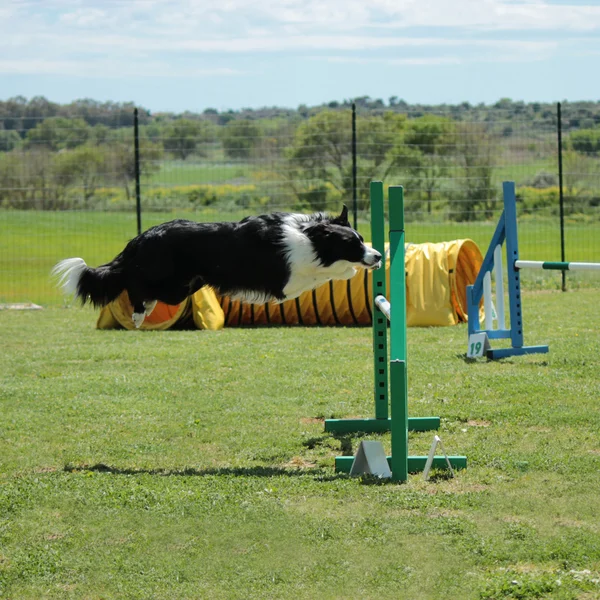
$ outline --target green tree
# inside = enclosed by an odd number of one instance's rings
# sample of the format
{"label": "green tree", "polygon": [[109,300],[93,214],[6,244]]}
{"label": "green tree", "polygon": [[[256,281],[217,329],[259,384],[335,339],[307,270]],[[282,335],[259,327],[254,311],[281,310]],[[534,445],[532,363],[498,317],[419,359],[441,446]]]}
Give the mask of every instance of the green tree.
{"label": "green tree", "polygon": [[[106,154],[108,167],[107,172],[111,174],[115,181],[123,185],[128,199],[131,198],[130,184],[135,180],[135,154],[133,144],[123,143],[113,143],[107,147]],[[161,144],[151,142],[147,137],[140,135],[139,147],[140,163],[140,176],[148,176],[160,170],[161,166],[161,161],[164,155],[164,151]]]}
{"label": "green tree", "polygon": [[402,174],[407,187],[423,194],[426,200],[428,213],[432,213],[432,205],[435,192],[440,189],[443,179],[448,173],[455,147],[455,125],[450,119],[433,115],[425,116],[409,121],[406,132],[396,143],[389,153],[389,159],[393,167],[399,170]]}
{"label": "green tree", "polygon": [[27,188],[27,184],[22,153],[9,152],[11,153],[0,153],[0,207],[5,208],[26,208],[24,198]]}
{"label": "green tree", "polygon": [[98,147],[87,145],[57,155],[54,162],[54,180],[58,188],[64,192],[69,188],[75,186],[81,186],[84,202],[88,202],[93,196],[102,179],[104,166],[106,158],[104,152]]}
{"label": "green tree", "polygon": [[[296,131],[293,143],[287,151],[285,174],[297,198],[312,209],[319,210],[326,208],[329,190],[335,191],[342,201],[350,201],[353,187],[352,158],[352,136],[350,111],[334,111],[326,110],[320,112],[300,125]],[[400,135],[407,120],[404,116],[389,112],[382,116],[357,118],[357,196],[361,210],[368,205],[368,183],[373,179],[386,177],[391,167],[387,154],[396,136]]]}
{"label": "green tree", "polygon": [[600,127],[596,128],[588,129],[583,129],[573,132],[569,137],[570,146],[577,152],[592,155],[596,155],[600,154]]}
{"label": "green tree", "polygon": [[497,189],[493,182],[493,173],[495,161],[495,148],[499,147],[498,141],[485,131],[484,126],[477,126],[471,124],[467,125],[458,126],[455,146],[457,160],[462,169],[463,173],[458,179],[459,185],[457,191],[449,196],[450,218],[457,221],[469,221],[492,218],[497,204]]}
{"label": "green tree", "polygon": [[261,128],[257,122],[249,119],[235,119],[227,122],[222,129],[221,138],[226,155],[230,158],[239,159],[246,159],[250,158],[253,149],[257,143],[261,133]]}
{"label": "green tree", "polygon": [[110,135],[110,129],[106,126],[102,124],[98,124],[94,126],[93,125],[89,141],[97,145],[100,145],[108,143]]}
{"label": "green tree", "polygon": [[582,213],[586,211],[597,192],[598,186],[598,159],[594,156],[587,156],[572,150],[568,150],[563,153],[563,182],[564,188],[565,210],[566,214]]}
{"label": "green tree", "polygon": [[0,129],[0,152],[9,152],[17,147],[21,143],[21,139],[19,135],[16,131],[12,130],[8,130]]}
{"label": "green tree", "polygon": [[44,120],[35,127],[27,132],[26,139],[26,147],[31,148],[47,148],[48,150],[55,151],[63,149],[71,149],[86,143],[90,135],[90,128],[82,118],[72,119],[60,117],[52,117]]}
{"label": "green tree", "polygon": [[187,119],[177,119],[168,125],[164,134],[163,146],[166,151],[171,153],[177,158],[184,160],[190,155],[195,153],[206,154],[202,150],[202,145],[213,141],[216,136],[216,130],[214,124],[209,121],[202,121]]}

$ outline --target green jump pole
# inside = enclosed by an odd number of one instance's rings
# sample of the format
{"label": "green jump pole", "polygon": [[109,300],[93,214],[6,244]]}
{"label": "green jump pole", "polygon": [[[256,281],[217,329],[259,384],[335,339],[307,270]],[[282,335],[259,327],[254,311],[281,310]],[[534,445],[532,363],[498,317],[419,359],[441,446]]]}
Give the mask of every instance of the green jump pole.
{"label": "green jump pole", "polygon": [[382,182],[371,182],[370,187],[371,209],[371,231],[373,248],[379,251],[383,257],[381,268],[372,272],[372,296],[373,300],[372,315],[373,350],[374,360],[374,391],[375,419],[388,419],[388,408],[389,402],[387,328],[387,318],[375,305],[375,298],[380,295],[387,298],[386,281],[385,239],[384,212],[384,190]]}
{"label": "green jump pole", "polygon": [[404,205],[403,186],[389,187],[390,254],[391,259],[390,274],[390,333],[391,345],[390,349],[391,405],[391,468],[393,481],[406,481],[408,477],[408,393],[406,311],[405,256]]}

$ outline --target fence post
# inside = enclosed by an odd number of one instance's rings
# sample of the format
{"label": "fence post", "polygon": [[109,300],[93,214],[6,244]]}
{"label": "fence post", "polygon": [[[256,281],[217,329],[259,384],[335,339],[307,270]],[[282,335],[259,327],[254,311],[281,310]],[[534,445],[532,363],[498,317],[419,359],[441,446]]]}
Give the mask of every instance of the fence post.
{"label": "fence post", "polygon": [[[558,149],[558,165],[559,187],[560,229],[561,251],[561,262],[566,262],[565,253],[564,217],[563,175],[562,146],[562,126],[561,103],[557,102],[557,127]],[[562,292],[566,291],[566,272],[562,271],[561,275],[562,279]]]}
{"label": "fence post", "polygon": [[134,164],[135,186],[136,203],[137,223],[137,231],[138,235],[142,233],[141,214],[141,205],[140,182],[140,164],[139,141],[138,107],[134,108]]}
{"label": "fence post", "polygon": [[357,161],[356,138],[356,106],[354,102],[352,104],[352,173],[353,201],[354,229],[357,229],[357,214],[358,210],[357,201]]}

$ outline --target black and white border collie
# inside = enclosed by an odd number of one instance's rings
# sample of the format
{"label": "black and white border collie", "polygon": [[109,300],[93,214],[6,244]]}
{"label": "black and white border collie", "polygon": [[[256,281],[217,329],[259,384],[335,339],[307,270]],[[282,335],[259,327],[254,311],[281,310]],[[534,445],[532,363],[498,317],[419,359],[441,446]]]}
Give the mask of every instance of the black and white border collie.
{"label": "black and white border collie", "polygon": [[280,302],[293,298],[332,279],[350,279],[358,268],[380,268],[382,258],[380,253],[364,244],[363,238],[350,226],[346,205],[336,218],[320,213],[311,215],[279,213],[246,218],[239,222],[201,223],[179,219],[153,227],[131,240],[120,254],[110,262],[96,268],[88,267],[82,258],[70,258],[59,262],[52,271],[65,293],[76,296],[84,305],[87,301],[97,307],[106,305],[126,290],[134,310],[132,318],[138,329],[155,307],[157,300],[175,306],[205,285],[211,286],[217,293],[250,303]]}

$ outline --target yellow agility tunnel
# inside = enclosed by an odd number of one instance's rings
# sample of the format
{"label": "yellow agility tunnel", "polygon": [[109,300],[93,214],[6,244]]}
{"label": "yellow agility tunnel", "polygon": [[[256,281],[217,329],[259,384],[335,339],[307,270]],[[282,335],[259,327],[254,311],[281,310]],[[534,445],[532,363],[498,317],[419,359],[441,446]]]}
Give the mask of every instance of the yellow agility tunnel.
{"label": "yellow agility tunnel", "polygon": [[[349,281],[332,281],[294,299],[278,304],[251,304],[234,301],[227,297],[219,297],[209,288],[203,288],[177,306],[170,306],[159,302],[151,315],[144,320],[141,329],[152,330],[193,327],[200,329],[215,330],[223,327],[291,325],[318,326],[371,326],[372,312],[372,283],[369,271],[360,271]],[[406,244],[407,326],[448,326],[467,321],[466,286],[474,283],[483,261],[482,255],[477,245],[469,238],[447,242],[416,244]],[[101,310],[97,325],[101,329],[119,328],[134,329],[131,306],[126,293]],[[385,258],[389,268],[389,257]]]}

